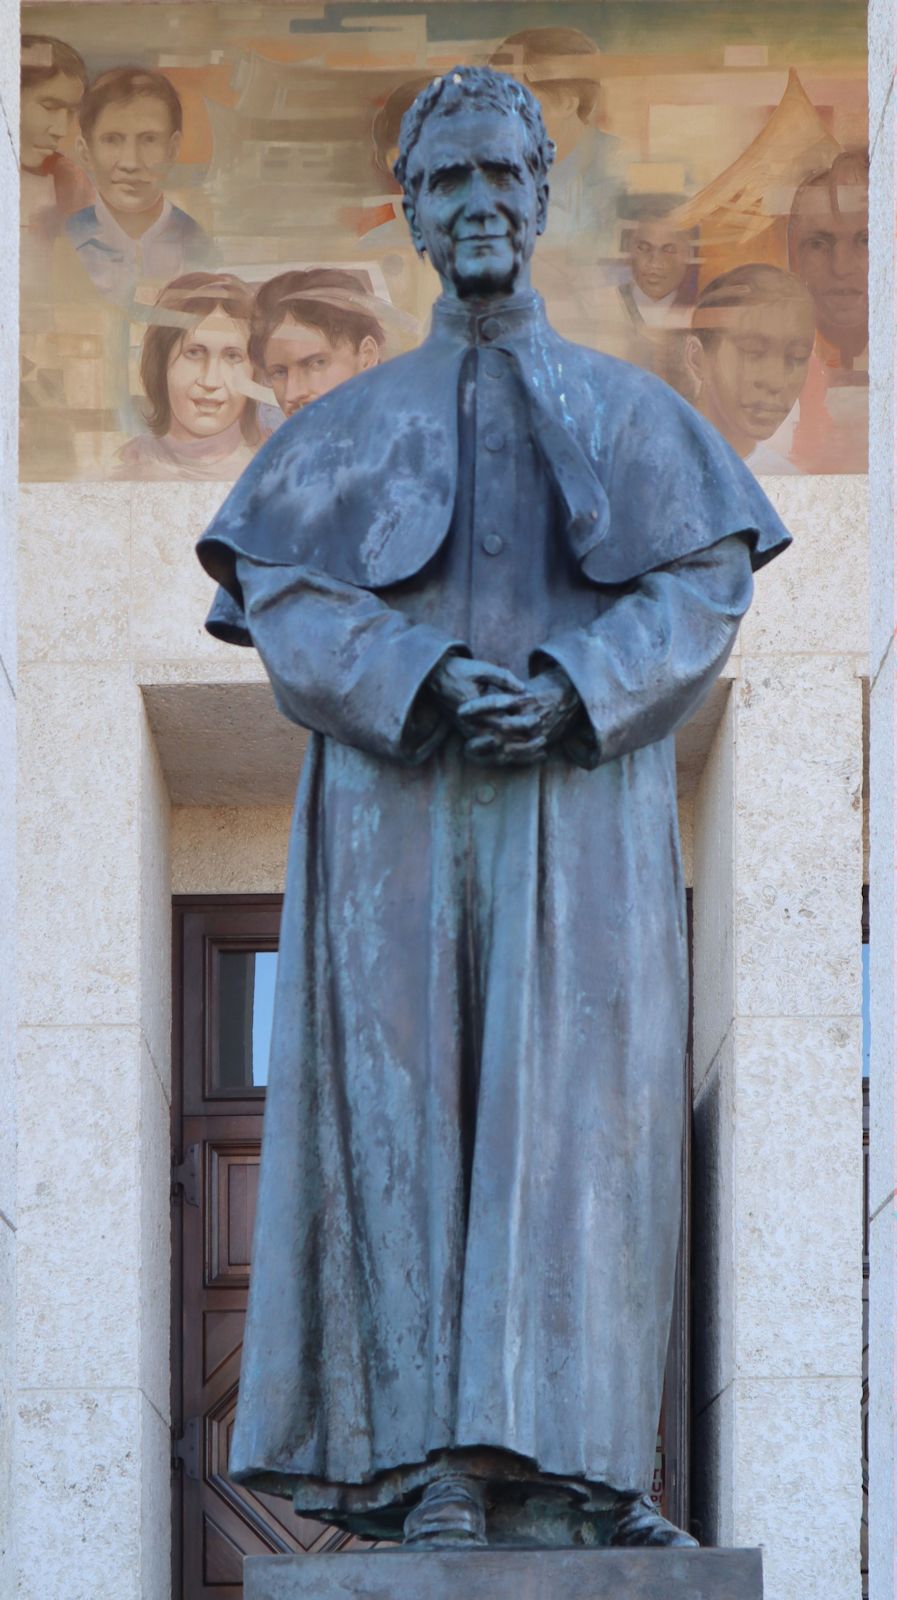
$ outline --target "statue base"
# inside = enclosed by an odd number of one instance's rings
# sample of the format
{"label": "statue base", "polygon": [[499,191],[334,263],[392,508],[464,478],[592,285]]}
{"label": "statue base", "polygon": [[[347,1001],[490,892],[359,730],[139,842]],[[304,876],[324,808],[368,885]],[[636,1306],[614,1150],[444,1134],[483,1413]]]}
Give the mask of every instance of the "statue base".
{"label": "statue base", "polygon": [[390,1600],[595,1600],[763,1600],[762,1561],[759,1549],[628,1549],[604,1550],[514,1550],[428,1551],[378,1550],[305,1556],[254,1557],[246,1560],[244,1569],[244,1600]]}

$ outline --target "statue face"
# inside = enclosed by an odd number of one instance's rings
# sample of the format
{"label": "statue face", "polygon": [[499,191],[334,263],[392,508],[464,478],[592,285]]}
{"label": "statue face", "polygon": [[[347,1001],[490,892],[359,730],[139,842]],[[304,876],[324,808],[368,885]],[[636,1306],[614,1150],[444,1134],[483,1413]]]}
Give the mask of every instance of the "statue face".
{"label": "statue face", "polygon": [[451,115],[431,114],[410,157],[404,206],[415,247],[428,255],[447,293],[463,298],[480,298],[509,292],[519,282],[528,280],[527,266],[538,234],[543,231],[547,214],[548,184],[535,178],[525,159],[527,138],[524,123],[499,111],[472,109]]}

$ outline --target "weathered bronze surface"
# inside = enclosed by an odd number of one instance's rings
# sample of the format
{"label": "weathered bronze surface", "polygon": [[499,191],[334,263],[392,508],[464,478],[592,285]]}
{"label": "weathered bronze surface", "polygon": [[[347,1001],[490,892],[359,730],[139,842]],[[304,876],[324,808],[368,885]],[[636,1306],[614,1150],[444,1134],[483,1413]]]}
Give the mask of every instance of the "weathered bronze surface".
{"label": "weathered bronze surface", "polygon": [[597,1552],[432,1552],[422,1555],[402,1551],[305,1557],[253,1557],[245,1563],[245,1600],[397,1600],[592,1600],[763,1600],[761,1552],[757,1550],[634,1550]]}
{"label": "weathered bronze surface", "polygon": [[246,471],[199,545],[200,559],[224,587],[209,628],[258,648],[283,714],[312,729],[290,846],[249,1311],[231,1473],[254,1488],[292,1496],[297,1509],[384,1538],[430,1543],[669,1543],[682,1538],[640,1498],[650,1481],[676,1260],[687,984],[683,892],[677,826],[674,732],[698,706],[727,658],[752,592],[751,570],[785,547],[789,536],[749,472],[710,426],[656,378],[558,338],[529,284],[529,259],[546,215],[551,152],[534,97],[502,74],[461,68],[424,90],[404,121],[399,165],[411,233],[443,279],[430,335],[419,350],[351,380],[285,423]]}

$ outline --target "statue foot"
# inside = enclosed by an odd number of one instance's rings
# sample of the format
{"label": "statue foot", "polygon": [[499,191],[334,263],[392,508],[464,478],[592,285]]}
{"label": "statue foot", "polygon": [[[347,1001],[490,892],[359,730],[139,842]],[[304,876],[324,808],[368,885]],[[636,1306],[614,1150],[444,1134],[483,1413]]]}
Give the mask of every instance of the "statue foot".
{"label": "statue foot", "polygon": [[641,1546],[698,1547],[698,1541],[663,1517],[658,1511],[648,1495],[624,1497],[617,1502],[612,1511],[612,1523],[609,1543],[613,1546]]}
{"label": "statue foot", "polygon": [[458,1474],[440,1477],[426,1487],[419,1502],[409,1513],[404,1522],[404,1545],[410,1548],[444,1549],[486,1546],[485,1523],[485,1500],[483,1486],[475,1479]]}

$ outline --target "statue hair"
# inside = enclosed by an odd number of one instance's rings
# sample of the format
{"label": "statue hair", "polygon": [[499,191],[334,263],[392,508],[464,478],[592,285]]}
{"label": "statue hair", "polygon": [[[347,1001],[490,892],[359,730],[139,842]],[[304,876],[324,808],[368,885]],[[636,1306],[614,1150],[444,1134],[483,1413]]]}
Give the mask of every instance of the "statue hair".
{"label": "statue hair", "polygon": [[527,134],[526,160],[534,176],[539,179],[546,177],[555,156],[555,146],[547,134],[539,103],[530,90],[511,76],[488,67],[457,66],[431,81],[418,95],[402,118],[399,141],[399,154],[394,167],[394,175],[405,189],[409,158],[427,118],[434,114],[450,116],[465,110],[495,110],[522,120]]}

